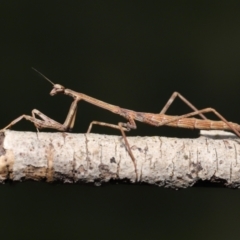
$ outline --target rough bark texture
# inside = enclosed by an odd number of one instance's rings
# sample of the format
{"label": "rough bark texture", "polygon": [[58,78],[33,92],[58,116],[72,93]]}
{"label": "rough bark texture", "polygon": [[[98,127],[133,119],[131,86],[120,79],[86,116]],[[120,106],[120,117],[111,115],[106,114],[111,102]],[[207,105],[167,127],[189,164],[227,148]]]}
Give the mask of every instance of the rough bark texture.
{"label": "rough bark texture", "polygon": [[128,137],[129,142],[136,160],[139,179],[136,180],[135,172],[133,163],[126,150],[121,136],[115,136],[92,134],[46,133],[7,131],[1,135],[0,154],[0,182],[7,180],[20,181],[27,179],[38,180],[46,180],[47,182],[58,181],[73,183],[78,181],[99,183],[113,180],[122,181],[128,180],[132,182],[137,181],[162,186],[176,188],[185,188],[191,186],[199,180],[220,181],[230,187],[240,187],[240,140],[232,135],[221,136],[215,135],[206,136],[209,132],[201,133],[206,135],[195,139],[184,139],[160,137]]}

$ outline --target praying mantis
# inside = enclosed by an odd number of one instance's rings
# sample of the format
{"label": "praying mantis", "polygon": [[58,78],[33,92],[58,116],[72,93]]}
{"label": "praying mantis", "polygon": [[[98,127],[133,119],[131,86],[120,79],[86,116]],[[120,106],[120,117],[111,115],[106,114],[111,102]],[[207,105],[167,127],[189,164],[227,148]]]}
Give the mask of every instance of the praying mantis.
{"label": "praying mantis", "polygon": [[[113,124],[96,121],[91,122],[88,128],[87,133],[91,132],[93,125],[99,125],[114,128],[120,130],[125,143],[126,148],[132,160],[134,167],[136,176],[136,180],[138,180],[137,164],[128,141],[125,132],[137,128],[135,121],[143,122],[158,127],[164,125],[174,127],[205,130],[226,130],[234,132],[240,138],[240,126],[236,123],[228,122],[222,115],[212,108],[206,108],[199,110],[184,97],[180,93],[176,92],[173,93],[163,108],[159,113],[152,113],[138,112],[126,109],[110,104],[89,96],[85,94],[68,89],[61,85],[54,83],[39,71],[34,68],[32,69],[34,70],[53,85],[50,95],[54,96],[58,94],[63,94],[72,97],[73,101],[68,112],[65,122],[62,124],[52,119],[45,115],[37,109],[32,109],[32,116],[23,114],[11,122],[4,128],[0,130],[2,132],[11,127],[21,120],[24,119],[33,122],[37,129],[48,128],[64,132],[71,131],[74,126],[77,112],[77,105],[79,101],[83,100],[89,103],[117,114],[125,118],[127,121],[126,123],[120,122],[117,124]],[[192,112],[179,116],[171,116],[165,114],[170,106],[177,97],[179,98],[193,110]],[[204,113],[213,112],[221,121],[215,121],[207,119],[203,114]],[[198,114],[202,119],[192,118]],[[40,118],[36,118],[37,115]]]}

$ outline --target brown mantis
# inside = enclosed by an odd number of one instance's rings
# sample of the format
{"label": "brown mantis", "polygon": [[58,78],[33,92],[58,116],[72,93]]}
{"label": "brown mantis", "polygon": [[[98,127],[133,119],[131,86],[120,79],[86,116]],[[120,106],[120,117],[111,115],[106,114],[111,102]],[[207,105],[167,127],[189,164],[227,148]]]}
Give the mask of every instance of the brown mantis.
{"label": "brown mantis", "polygon": [[[139,121],[156,126],[161,126],[165,125],[173,127],[207,130],[228,130],[234,132],[240,138],[240,125],[228,121],[213,108],[206,108],[199,110],[178,92],[174,92],[160,113],[153,113],[137,112],[119,107],[99,100],[84,94],[66,88],[59,84],[55,84],[40,72],[33,68],[38,73],[53,85],[53,88],[50,93],[51,96],[62,94],[68,95],[74,99],[69,110],[68,114],[64,123],[62,124],[48,117],[36,109],[32,109],[32,116],[26,115],[21,115],[1,130],[1,132],[9,128],[24,118],[34,123],[37,129],[46,128],[50,128],[62,131],[70,131],[74,126],[77,110],[77,104],[81,99],[92,104],[110,111],[127,119],[127,123],[110,124],[104,122],[92,121],[89,126],[87,133],[90,133],[94,124],[114,128],[120,130],[122,135],[128,152],[133,162],[137,181],[138,179],[137,164],[125,134],[125,131],[129,131],[137,128],[135,121]],[[164,115],[176,97],[178,97],[191,108],[193,112],[179,116]],[[213,121],[206,118],[203,113],[213,112],[221,121]],[[203,119],[192,118],[191,117],[198,115]],[[36,118],[36,114],[40,119]]]}

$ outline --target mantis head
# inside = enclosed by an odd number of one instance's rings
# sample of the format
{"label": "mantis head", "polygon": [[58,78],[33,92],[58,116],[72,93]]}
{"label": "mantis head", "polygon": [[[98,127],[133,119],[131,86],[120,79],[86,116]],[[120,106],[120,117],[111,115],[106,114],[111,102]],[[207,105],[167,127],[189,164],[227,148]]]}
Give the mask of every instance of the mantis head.
{"label": "mantis head", "polygon": [[50,93],[51,96],[53,96],[59,93],[64,93],[65,91],[65,87],[59,84],[53,84],[53,88]]}
{"label": "mantis head", "polygon": [[59,93],[64,93],[65,91],[65,87],[59,84],[54,84],[53,82],[40,72],[34,68],[32,68],[32,69],[42,76],[42,77],[48,81],[53,85],[53,89],[51,90],[50,95],[53,96]]}

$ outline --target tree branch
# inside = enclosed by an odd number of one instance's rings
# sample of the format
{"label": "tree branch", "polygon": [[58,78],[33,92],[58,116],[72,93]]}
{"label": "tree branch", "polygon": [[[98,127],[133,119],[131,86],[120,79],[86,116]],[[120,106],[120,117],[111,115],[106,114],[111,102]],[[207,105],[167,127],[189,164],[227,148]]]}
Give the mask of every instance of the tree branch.
{"label": "tree branch", "polygon": [[1,135],[0,155],[0,182],[7,180],[19,181],[27,179],[38,180],[46,180],[47,182],[58,181],[73,183],[74,182],[93,182],[98,183],[113,180],[121,181],[126,180],[133,182],[137,181],[162,186],[174,188],[185,188],[191,186],[199,180],[208,180],[212,182],[221,180],[227,187],[240,187],[240,140],[229,133],[228,135],[218,135],[209,131],[201,132],[202,136],[196,139],[186,139],[159,137],[128,137],[129,142],[137,163],[137,168],[139,179],[135,179],[134,165],[125,147],[121,136],[114,136],[94,134],[44,133],[7,131]]}

